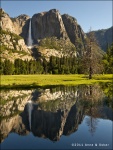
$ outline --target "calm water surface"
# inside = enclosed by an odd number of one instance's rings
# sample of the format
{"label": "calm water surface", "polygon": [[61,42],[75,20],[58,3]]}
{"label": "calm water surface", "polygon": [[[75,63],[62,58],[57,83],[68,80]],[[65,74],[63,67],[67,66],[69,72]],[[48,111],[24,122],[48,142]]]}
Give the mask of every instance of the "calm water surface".
{"label": "calm water surface", "polygon": [[105,149],[109,150],[112,149],[112,135],[113,115],[113,111],[112,86],[109,84],[106,85],[92,85],[86,86],[86,85],[71,87],[58,87],[42,89],[16,90],[2,90],[1,93],[0,115],[1,117],[0,131],[1,143],[1,149],[92,149]]}

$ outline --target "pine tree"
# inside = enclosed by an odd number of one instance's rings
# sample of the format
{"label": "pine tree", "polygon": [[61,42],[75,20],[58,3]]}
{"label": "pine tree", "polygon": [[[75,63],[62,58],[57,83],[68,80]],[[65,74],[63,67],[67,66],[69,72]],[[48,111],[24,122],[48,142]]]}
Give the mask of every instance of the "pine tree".
{"label": "pine tree", "polygon": [[1,61],[0,64],[0,75],[4,74],[4,62]]}
{"label": "pine tree", "polygon": [[3,71],[4,75],[12,75],[14,71],[14,65],[11,61],[10,63],[10,60],[5,60],[4,63],[4,70]]}
{"label": "pine tree", "polygon": [[47,74],[49,69],[48,68],[48,64],[45,58],[43,58],[43,64],[44,72],[43,73]]}
{"label": "pine tree", "polygon": [[99,73],[102,72],[102,67],[100,63],[102,58],[96,53],[97,49],[99,49],[98,46],[98,44],[94,35],[94,34],[95,33],[90,31],[88,37],[89,35],[89,39],[87,39],[87,46],[86,44],[85,48],[86,52],[85,50],[83,58],[82,61],[83,68],[82,66],[83,70],[84,68],[83,73],[88,73],[89,77],[89,79],[92,79],[92,75],[95,73]]}
{"label": "pine tree", "polygon": [[113,42],[111,46],[112,47],[108,47],[106,53],[103,58],[104,70],[105,73],[113,73]]}

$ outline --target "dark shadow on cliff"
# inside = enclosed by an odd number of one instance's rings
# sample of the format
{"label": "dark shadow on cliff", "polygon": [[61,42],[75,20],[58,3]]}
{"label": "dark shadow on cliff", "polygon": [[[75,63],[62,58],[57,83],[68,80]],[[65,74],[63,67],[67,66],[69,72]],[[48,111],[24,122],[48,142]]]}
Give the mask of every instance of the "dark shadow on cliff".
{"label": "dark shadow on cliff", "polygon": [[30,19],[28,19],[22,29],[22,33],[19,35],[24,38],[25,43],[27,46],[28,35],[29,31],[28,33],[29,27],[29,25]]}
{"label": "dark shadow on cliff", "polygon": [[31,49],[32,53],[32,55],[36,60],[40,60],[38,59],[41,58],[41,54],[38,50],[38,48],[35,48],[35,47]]}

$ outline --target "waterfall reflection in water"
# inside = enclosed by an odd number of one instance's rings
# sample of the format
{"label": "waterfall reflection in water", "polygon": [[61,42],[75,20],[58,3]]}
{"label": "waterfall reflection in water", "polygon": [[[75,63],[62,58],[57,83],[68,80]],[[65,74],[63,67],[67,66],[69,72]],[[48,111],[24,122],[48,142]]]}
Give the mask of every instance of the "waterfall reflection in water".
{"label": "waterfall reflection in water", "polygon": [[29,123],[30,131],[31,129],[31,117],[33,108],[33,104],[31,100],[29,101],[28,101],[27,105],[28,111]]}

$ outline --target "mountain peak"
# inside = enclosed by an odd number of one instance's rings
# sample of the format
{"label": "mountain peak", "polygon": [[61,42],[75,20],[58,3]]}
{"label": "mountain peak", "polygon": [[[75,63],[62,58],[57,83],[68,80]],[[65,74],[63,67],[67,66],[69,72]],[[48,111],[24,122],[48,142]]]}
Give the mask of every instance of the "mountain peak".
{"label": "mountain peak", "polygon": [[24,19],[29,18],[31,17],[25,14],[22,14],[17,17],[18,19],[20,18]]}
{"label": "mountain peak", "polygon": [[0,7],[0,12],[4,12],[5,14],[5,11],[1,8]]}
{"label": "mountain peak", "polygon": [[73,17],[68,14],[63,14],[62,17],[65,17],[72,20],[77,22],[77,19]]}
{"label": "mountain peak", "polygon": [[56,9],[52,9],[48,11],[54,13],[59,12],[60,11]]}
{"label": "mountain peak", "polygon": [[0,19],[2,16],[7,17],[5,16],[9,17],[9,16],[1,7],[0,9]]}

